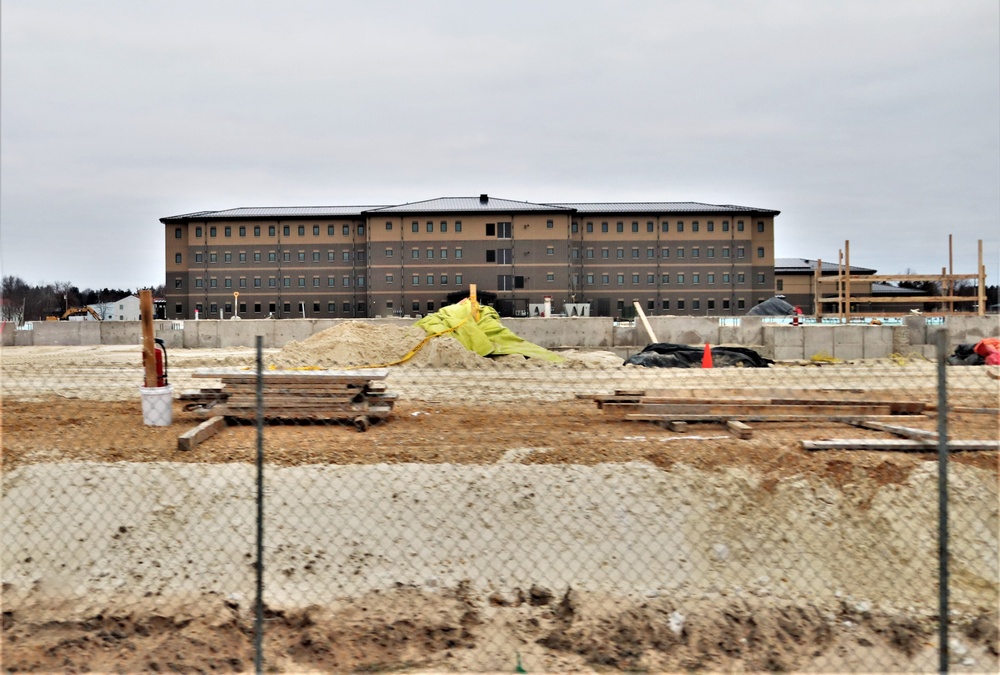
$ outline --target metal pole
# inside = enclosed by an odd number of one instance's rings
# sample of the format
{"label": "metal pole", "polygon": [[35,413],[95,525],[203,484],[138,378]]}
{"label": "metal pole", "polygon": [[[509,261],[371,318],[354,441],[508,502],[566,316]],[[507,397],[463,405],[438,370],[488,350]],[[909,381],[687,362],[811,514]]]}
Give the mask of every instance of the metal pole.
{"label": "metal pole", "polygon": [[949,647],[948,643],[949,625],[949,591],[948,546],[949,537],[948,522],[948,488],[947,479],[948,457],[948,404],[946,380],[946,354],[949,342],[947,329],[943,329],[937,332],[938,414],[938,488],[939,508],[938,531],[939,585],[939,672],[947,674],[949,667]]}
{"label": "metal pole", "polygon": [[256,403],[257,449],[256,456],[257,477],[256,552],[256,586],[254,655],[255,671],[258,675],[263,674],[263,573],[264,569],[263,550],[264,528],[263,522],[264,516],[263,502],[264,496],[263,469],[263,360],[262,356],[263,336],[257,335],[256,340],[257,364]]}

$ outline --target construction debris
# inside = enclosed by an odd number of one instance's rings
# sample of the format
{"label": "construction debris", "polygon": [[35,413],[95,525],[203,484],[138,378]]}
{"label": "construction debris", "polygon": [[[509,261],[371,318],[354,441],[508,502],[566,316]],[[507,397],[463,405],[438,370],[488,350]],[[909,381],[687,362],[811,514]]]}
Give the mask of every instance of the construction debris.
{"label": "construction debris", "polygon": [[[907,439],[830,439],[817,441],[805,440],[801,441],[803,448],[810,451],[831,450],[868,450],[932,452],[936,451],[937,445],[936,441],[927,441]],[[950,440],[948,444],[948,451],[1000,451],[1000,441],[962,440]]]}
{"label": "construction debris", "polygon": [[703,368],[708,353],[713,367],[730,367],[761,368],[770,366],[774,361],[765,358],[750,348],[714,346],[706,354],[706,348],[670,343],[655,343],[647,346],[639,353],[627,358],[623,365],[635,365],[647,367],[680,368]]}
{"label": "construction debris", "polygon": [[[329,421],[350,421],[361,431],[366,431],[369,425],[389,417],[397,395],[387,392],[383,381],[390,371],[384,369],[283,371],[277,370],[264,372],[262,390],[263,418],[270,419]],[[184,395],[182,399],[189,401],[186,409],[227,418],[249,421],[257,418],[257,373],[235,369],[197,370],[192,377],[222,380],[222,388],[208,388],[197,394]]]}
{"label": "construction debris", "polygon": [[185,451],[193,450],[200,443],[215,435],[228,425],[224,416],[219,415],[211,418],[203,422],[194,428],[183,434],[178,438],[178,450]]}

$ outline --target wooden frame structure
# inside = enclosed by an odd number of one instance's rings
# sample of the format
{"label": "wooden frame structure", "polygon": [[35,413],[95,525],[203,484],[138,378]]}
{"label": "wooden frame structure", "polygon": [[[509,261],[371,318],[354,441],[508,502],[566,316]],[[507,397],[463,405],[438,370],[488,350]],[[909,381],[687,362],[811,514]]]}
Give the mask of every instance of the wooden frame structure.
{"label": "wooden frame structure", "polygon": [[[949,268],[942,268],[941,274],[888,274],[850,275],[850,240],[845,241],[845,249],[840,252],[837,275],[824,277],[822,273],[822,261],[818,260],[814,271],[813,290],[817,317],[823,316],[823,303],[836,302],[837,314],[842,322],[850,323],[852,313],[851,305],[858,302],[899,303],[930,302],[945,304],[946,308],[941,312],[930,312],[929,315],[970,315],[985,316],[986,311],[985,266],[983,262],[983,240],[978,240],[978,271],[974,274],[953,274],[952,238],[949,234]],[[892,281],[935,281],[940,283],[943,295],[937,296],[916,296],[910,295],[888,296],[852,295],[852,284],[868,284],[872,282],[888,282]],[[977,312],[955,312],[954,302],[969,302],[973,297],[955,295],[956,282],[970,279],[977,280]],[[821,285],[835,284],[836,295],[823,295]]]}

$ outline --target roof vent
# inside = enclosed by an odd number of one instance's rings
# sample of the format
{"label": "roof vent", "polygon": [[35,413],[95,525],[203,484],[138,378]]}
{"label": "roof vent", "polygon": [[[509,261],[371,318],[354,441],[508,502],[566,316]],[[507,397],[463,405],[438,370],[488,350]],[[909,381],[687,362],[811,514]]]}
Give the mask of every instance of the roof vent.
{"label": "roof vent", "polygon": [[480,194],[479,200],[481,204],[487,204],[489,199],[488,194],[482,193],[484,194]]}

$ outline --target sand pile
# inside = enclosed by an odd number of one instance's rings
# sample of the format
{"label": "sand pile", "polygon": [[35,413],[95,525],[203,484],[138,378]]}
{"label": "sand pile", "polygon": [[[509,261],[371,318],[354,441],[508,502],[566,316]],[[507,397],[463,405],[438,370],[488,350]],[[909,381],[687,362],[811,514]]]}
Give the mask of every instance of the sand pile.
{"label": "sand pile", "polygon": [[[406,327],[388,324],[377,325],[360,321],[348,321],[315,334],[303,341],[289,343],[276,355],[268,359],[268,364],[280,369],[313,366],[324,368],[336,368],[380,365],[395,362],[420,343],[426,336],[425,330],[415,326]],[[442,335],[428,342],[413,358],[401,365],[405,367],[442,367],[466,369],[480,369],[492,367],[492,361],[466,349],[450,335]]]}

